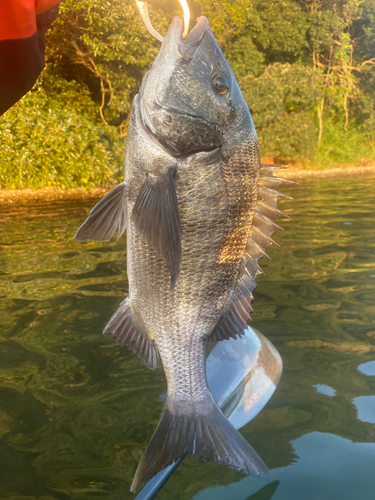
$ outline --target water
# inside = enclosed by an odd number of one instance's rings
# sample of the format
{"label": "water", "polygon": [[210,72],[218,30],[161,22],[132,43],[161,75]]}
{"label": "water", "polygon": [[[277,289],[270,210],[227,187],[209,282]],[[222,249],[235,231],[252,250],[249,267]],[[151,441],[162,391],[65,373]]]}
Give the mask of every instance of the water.
{"label": "water", "polygon": [[[138,462],[159,419],[166,387],[162,367],[153,372],[125,348],[117,347],[113,335],[101,335],[104,325],[127,292],[124,239],[104,244],[75,242],[70,239],[96,200],[80,202],[33,203],[26,206],[0,207],[0,498],[26,500],[105,498],[112,500],[134,498],[128,490]],[[282,224],[286,231],[275,236],[282,248],[270,250],[272,261],[263,265],[266,275],[258,280],[252,324],[274,343],[284,359],[284,373],[276,392],[266,408],[241,431],[270,468],[269,481],[261,480],[189,457],[158,496],[162,500],[250,500],[331,500],[374,499],[375,492],[375,178],[347,179],[310,181],[284,190],[294,197],[294,202],[285,201],[282,207],[293,219]]]}

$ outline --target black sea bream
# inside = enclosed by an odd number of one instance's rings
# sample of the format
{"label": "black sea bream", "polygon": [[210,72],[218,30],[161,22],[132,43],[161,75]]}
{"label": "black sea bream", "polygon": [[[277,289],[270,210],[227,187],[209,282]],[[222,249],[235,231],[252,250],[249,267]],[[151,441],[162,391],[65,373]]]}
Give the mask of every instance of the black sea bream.
{"label": "black sea bream", "polygon": [[161,357],[168,383],[168,395],[159,424],[138,467],[131,489],[135,491],[158,472],[186,453],[255,475],[266,474],[267,468],[253,449],[223,415],[207,387],[205,368],[205,344],[240,335],[246,327],[256,277],[261,271],[257,261],[273,243],[271,235],[278,227],[273,220],[283,214],[275,207],[279,192],[275,190],[282,181],[273,176],[274,166],[261,165],[256,134],[251,116],[233,73],[211,31],[206,18],[202,16],[186,40],[182,38],[182,21],[175,16],[155,61],[143,81],[140,92],[134,99],[126,146],[125,180],[98,203],[76,234],[77,240],[109,240],[117,229],[120,236],[127,226],[127,264],[129,283],[129,295],[103,330],[117,336],[117,342],[139,355],[148,367],[155,369]]}

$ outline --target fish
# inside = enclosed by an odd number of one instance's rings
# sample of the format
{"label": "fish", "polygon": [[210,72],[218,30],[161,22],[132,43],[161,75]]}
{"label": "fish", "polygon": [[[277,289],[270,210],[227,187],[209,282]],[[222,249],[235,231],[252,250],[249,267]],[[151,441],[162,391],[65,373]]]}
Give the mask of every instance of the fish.
{"label": "fish", "polygon": [[124,180],[97,203],[75,235],[77,240],[108,241],[117,232],[119,237],[127,230],[127,265],[129,293],[105,327],[103,333],[113,333],[121,346],[126,346],[150,368],[155,369],[161,359],[167,380],[168,392],[160,421],[138,466],[131,488],[134,493],[165,467],[187,454],[256,476],[266,476],[267,467],[257,453],[224,416],[208,388],[205,369],[206,347],[210,343],[241,336],[247,327],[257,276],[263,273],[258,262],[270,245],[277,245],[271,235],[280,228],[275,219],[287,216],[277,208],[277,200],[282,194],[277,189],[285,180],[273,175],[278,166],[261,164],[256,132],[251,115],[232,70],[212,33],[207,17],[201,16],[187,38],[183,40],[183,23],[179,17],[174,17],[151,69],[147,73],[133,102],[126,144]]}

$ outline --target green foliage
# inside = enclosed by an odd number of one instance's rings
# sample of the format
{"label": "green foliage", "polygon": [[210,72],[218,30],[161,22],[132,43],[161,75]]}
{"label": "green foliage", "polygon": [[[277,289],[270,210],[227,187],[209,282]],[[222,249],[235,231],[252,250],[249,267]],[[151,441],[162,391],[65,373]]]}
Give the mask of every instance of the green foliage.
{"label": "green foliage", "polygon": [[356,162],[360,159],[371,159],[375,160],[375,127],[371,130],[365,125],[357,125],[351,122],[347,132],[344,130],[344,123],[338,124],[336,119],[328,118],[325,123],[322,139],[317,157],[313,162],[313,166],[320,168],[329,167],[337,167],[344,164],[352,164]]}
{"label": "green foliage", "polygon": [[248,34],[244,34],[244,35],[233,40],[226,46],[225,51],[229,62],[237,78],[241,78],[249,74],[259,76],[263,73],[266,67],[266,58],[265,54],[257,49],[252,37]]}
{"label": "green foliage", "polygon": [[[54,66],[54,71],[60,71],[65,77],[72,78],[87,85],[93,98],[99,105],[100,115],[103,121],[119,126],[126,119],[130,111],[132,99],[137,92],[146,68],[150,67],[159,50],[159,44],[148,35],[137,12],[134,0],[113,0],[109,1],[99,0],[66,0],[61,3],[59,17],[52,27],[47,39],[49,64]],[[153,9],[153,23],[158,31],[165,32],[168,27],[168,22],[159,9]]]}
{"label": "green foliage", "polygon": [[88,91],[74,81],[70,82],[57,78],[50,84],[48,94],[43,86],[43,78],[35,88],[1,118],[0,139],[2,153],[0,157],[0,187],[13,189],[27,187],[41,188],[47,186],[56,186],[64,188],[83,186],[92,187],[98,184],[114,182],[121,174],[123,159],[124,141],[120,139],[117,130],[100,122],[95,116],[95,105],[90,98]]}
{"label": "green foliage", "polygon": [[307,59],[308,53],[308,42],[306,36],[308,28],[308,15],[295,0],[274,0],[268,3],[261,0],[228,0],[224,1],[210,0],[204,0],[202,11],[208,18],[213,31],[237,77],[241,77],[250,74],[258,76],[266,69],[267,65],[276,62],[296,62]]}
{"label": "green foliage", "polygon": [[354,36],[358,41],[356,49],[356,54],[359,61],[371,58],[375,56],[375,0],[366,0],[359,5],[358,18],[353,22]]}
{"label": "green foliage", "polygon": [[[354,162],[363,157],[373,157],[375,139],[375,0],[189,0],[193,21],[200,13],[207,16],[213,31],[240,84],[252,113],[260,141],[261,153],[284,161],[296,160],[317,163],[319,167],[338,162]],[[89,186],[113,181],[121,175],[124,143],[132,100],[138,91],[145,72],[150,68],[160,44],[147,33],[137,13],[134,0],[66,0],[60,4],[60,15],[47,33],[46,69],[34,90],[0,119],[0,186],[15,188],[25,186]],[[164,35],[173,15],[182,14],[177,0],[150,0],[151,18],[156,29]]]}
{"label": "green foliage", "polygon": [[249,75],[240,80],[241,87],[252,114],[258,135],[262,156],[278,157],[298,160],[312,156],[316,154],[318,133],[314,118],[313,110],[316,105],[320,95],[320,73],[312,68],[295,64],[284,64],[276,63],[268,67],[259,78]]}
{"label": "green foliage", "polygon": [[304,12],[299,3],[291,0],[273,0],[269,2],[258,0],[255,4],[261,20],[261,28],[255,37],[257,42],[261,48],[266,54],[269,62],[282,61],[294,62],[302,59],[307,55],[308,45],[308,41],[306,37],[308,26],[308,17],[306,12]]}
{"label": "green foliage", "polygon": [[261,132],[260,145],[262,156],[277,158],[281,160],[290,162],[307,159],[315,155],[317,150],[317,128],[314,122],[312,113],[300,112],[299,113],[287,114],[284,118],[279,120]]}
{"label": "green foliage", "polygon": [[[356,49],[354,53],[355,64],[359,64],[363,61],[370,60],[375,57],[375,0],[367,0],[360,5],[358,18],[353,24],[354,32],[354,36],[357,41]],[[355,117],[357,125],[363,123],[369,136],[372,147],[375,147],[375,66],[368,64],[363,68],[361,80],[361,95],[358,104],[358,112]]]}

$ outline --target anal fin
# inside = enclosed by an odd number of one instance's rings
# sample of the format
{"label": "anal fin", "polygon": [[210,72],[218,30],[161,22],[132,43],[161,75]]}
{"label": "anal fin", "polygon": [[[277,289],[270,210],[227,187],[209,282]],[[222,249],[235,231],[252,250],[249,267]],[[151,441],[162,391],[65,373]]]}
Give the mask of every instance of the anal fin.
{"label": "anal fin", "polygon": [[126,182],[124,181],[113,189],[98,202],[91,211],[89,216],[86,220],[80,227],[75,236],[75,240],[82,241],[88,240],[93,241],[108,241],[112,238],[117,228],[118,234],[118,240],[126,228],[127,219],[126,204]]}
{"label": "anal fin", "polygon": [[251,304],[253,297],[252,292],[256,286],[255,277],[247,270],[247,259],[243,258],[240,268],[239,278],[235,289],[230,293],[222,313],[214,329],[207,339],[208,343],[224,340],[231,338],[235,338],[242,335],[247,326],[247,320],[250,316],[250,313],[252,309]]}
{"label": "anal fin", "polygon": [[134,319],[129,300],[127,297],[120,305],[120,306],[104,328],[103,333],[113,333],[117,338],[116,342],[122,346],[126,346],[135,354],[139,356],[150,369],[155,369],[157,366],[160,359],[159,351],[155,342],[149,338],[148,334],[144,330]]}

